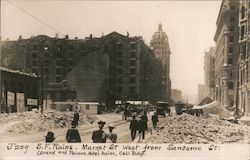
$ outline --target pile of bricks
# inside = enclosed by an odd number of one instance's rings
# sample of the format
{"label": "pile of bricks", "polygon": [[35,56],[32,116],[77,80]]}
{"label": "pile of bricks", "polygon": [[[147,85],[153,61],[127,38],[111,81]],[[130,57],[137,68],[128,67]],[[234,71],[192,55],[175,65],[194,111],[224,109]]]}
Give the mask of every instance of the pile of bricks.
{"label": "pile of bricks", "polygon": [[220,120],[218,116],[211,115],[206,117],[198,117],[186,114],[183,114],[178,116],[176,115],[171,117],[167,117],[165,121],[159,125],[157,129],[153,131],[152,135],[143,142],[148,143],[184,143],[191,144],[198,143],[202,144],[213,143],[223,144],[236,143],[250,143],[249,137],[250,130],[249,126],[237,124],[232,123],[224,120]]}
{"label": "pile of bricks", "polygon": [[[70,127],[72,122],[74,113],[72,112],[67,112],[49,111],[45,111],[42,115],[42,113],[35,111],[31,112],[14,113],[8,114],[3,114],[0,118],[0,122],[4,122],[1,124],[6,124],[9,122],[17,121],[18,122],[14,125],[9,127],[8,129],[9,133],[25,133],[30,132],[45,131],[49,129],[60,128],[66,127]],[[97,118],[96,116],[79,113],[79,125],[85,124],[89,124],[94,122],[98,119]]]}

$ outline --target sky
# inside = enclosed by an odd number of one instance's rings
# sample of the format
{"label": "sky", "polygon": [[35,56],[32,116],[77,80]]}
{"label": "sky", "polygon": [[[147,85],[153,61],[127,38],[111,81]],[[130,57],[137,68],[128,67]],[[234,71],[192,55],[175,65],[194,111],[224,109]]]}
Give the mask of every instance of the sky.
{"label": "sky", "polygon": [[[59,37],[68,34],[70,38],[76,37],[81,38],[88,37],[91,33],[95,37],[99,37],[103,34],[105,35],[115,31],[125,35],[128,31],[130,36],[142,36],[145,42],[149,44],[153,34],[157,30],[159,22],[163,24],[163,29],[168,36],[171,51],[170,76],[172,83],[172,88],[182,90],[183,95],[193,95],[197,94],[199,83],[204,83],[204,72],[203,68],[204,58],[204,52],[208,50],[210,46],[216,45],[213,40],[216,29],[216,22],[220,7],[221,0],[205,1],[200,1],[196,0],[192,1],[129,1],[83,1],[79,0],[75,1],[63,0],[33,0],[12,0],[10,1],[23,10],[17,8],[7,0],[2,0],[1,17],[1,32],[2,40],[8,39],[13,40],[17,39],[20,34],[25,38],[29,38],[33,35],[38,35],[42,34],[54,37],[56,32],[62,33]],[[35,17],[47,24],[45,25],[34,18]]]}

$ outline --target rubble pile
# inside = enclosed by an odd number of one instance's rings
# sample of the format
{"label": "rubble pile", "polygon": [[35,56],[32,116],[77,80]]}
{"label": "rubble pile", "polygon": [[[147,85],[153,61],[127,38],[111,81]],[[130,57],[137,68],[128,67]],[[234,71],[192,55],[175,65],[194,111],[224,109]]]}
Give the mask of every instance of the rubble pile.
{"label": "rubble pile", "polygon": [[165,121],[159,125],[157,129],[154,132],[152,136],[145,140],[145,143],[183,143],[190,144],[199,143],[203,144],[212,143],[225,144],[232,143],[250,143],[249,137],[250,131],[248,126],[236,124],[224,120],[220,120],[218,116],[211,115],[204,117],[198,117],[187,114],[183,114],[178,116],[176,115],[171,117],[167,117]]}
{"label": "rubble pile", "polygon": [[[73,112],[68,112],[48,111],[44,111],[43,115],[40,112],[36,111],[30,111],[32,112],[15,113],[7,114],[3,114],[0,118],[0,123],[2,124],[17,121],[15,122],[18,122],[13,125],[8,127],[8,132],[11,133],[24,133],[28,131],[33,131],[35,132],[40,131],[44,131],[50,129],[61,128],[66,127],[70,127],[73,119]],[[78,123],[79,125],[92,123],[97,120],[96,116],[79,113],[79,121]]]}

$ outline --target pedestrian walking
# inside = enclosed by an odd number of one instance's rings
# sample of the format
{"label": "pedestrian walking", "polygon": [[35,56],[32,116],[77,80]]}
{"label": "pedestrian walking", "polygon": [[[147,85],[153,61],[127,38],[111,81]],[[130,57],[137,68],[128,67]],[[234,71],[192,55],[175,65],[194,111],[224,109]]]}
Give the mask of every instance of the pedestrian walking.
{"label": "pedestrian walking", "polygon": [[147,123],[148,121],[147,114],[145,111],[144,114],[141,116],[139,121],[138,122],[138,131],[141,136],[142,134],[142,139],[145,139],[145,132],[148,128]]}
{"label": "pedestrian walking", "polygon": [[98,123],[99,129],[94,131],[92,134],[92,137],[93,143],[106,143],[106,135],[104,131],[103,132],[103,128],[106,123],[107,122],[99,121]]}
{"label": "pedestrian walking", "polygon": [[77,127],[78,125],[79,117],[79,113],[77,112],[75,113],[74,114],[74,115],[72,123],[76,125]]}
{"label": "pedestrian walking", "polygon": [[158,120],[159,122],[157,112],[153,112],[155,113],[153,114],[151,119],[153,124],[153,128],[155,129],[157,125]]}
{"label": "pedestrian walking", "polygon": [[116,143],[117,139],[117,134],[113,132],[113,131],[115,127],[113,124],[111,124],[107,127],[109,128],[109,133],[106,134],[106,138],[107,142],[114,143]]}
{"label": "pedestrian walking", "polygon": [[126,108],[124,112],[125,121],[126,119],[127,121],[127,117],[129,116],[129,110]]}
{"label": "pedestrian walking", "polygon": [[55,140],[54,133],[50,131],[48,131],[46,136],[45,137],[45,141],[46,143],[50,143],[54,141]]}
{"label": "pedestrian walking", "polygon": [[137,122],[135,114],[134,116],[133,114],[132,119],[130,123],[131,137],[131,138],[133,142],[136,136],[137,126]]}
{"label": "pedestrian walking", "polygon": [[81,139],[78,129],[77,129],[75,124],[73,123],[71,124],[72,126],[73,127],[67,130],[66,139],[68,143],[81,143]]}

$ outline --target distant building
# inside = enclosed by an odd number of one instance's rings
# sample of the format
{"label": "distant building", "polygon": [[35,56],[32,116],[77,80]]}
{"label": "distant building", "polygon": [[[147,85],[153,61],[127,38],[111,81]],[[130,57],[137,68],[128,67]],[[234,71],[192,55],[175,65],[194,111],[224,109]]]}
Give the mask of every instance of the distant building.
{"label": "distant building", "polygon": [[173,103],[180,102],[182,101],[182,91],[177,89],[172,89],[171,92],[171,99],[175,102]]}
{"label": "distant building", "polygon": [[197,101],[197,97],[198,99],[197,95],[191,94],[193,95],[189,95],[183,94],[182,97],[182,102],[185,103],[191,104],[195,104],[199,103]]}
{"label": "distant building", "polygon": [[68,39],[68,37],[62,38],[53,37],[53,38],[44,35],[40,35],[35,37],[34,36],[28,39],[22,39],[21,37],[16,41],[2,41],[1,50],[2,48],[1,57],[1,65],[12,69],[24,71],[30,73],[34,73],[44,78],[40,86],[40,90],[43,90],[43,95],[41,92],[40,95],[44,100],[48,96],[54,101],[60,101],[75,100],[75,95],[74,90],[66,85],[59,84],[66,79],[67,75],[81,60],[84,56],[92,50],[93,45],[86,45],[87,40],[73,39]]}
{"label": "distant building", "polygon": [[166,34],[162,29],[162,24],[159,24],[158,27],[158,31],[154,33],[154,34],[151,40],[150,45],[152,47],[154,55],[159,59],[163,66],[163,75],[164,79],[163,81],[165,92],[165,94],[163,100],[168,101],[170,101],[171,93],[171,88],[170,69],[170,57],[171,53],[169,43],[168,38]]}
{"label": "distant building", "polygon": [[239,53],[238,44],[238,40],[239,38],[238,33],[239,5],[239,1],[235,0],[222,0],[221,6],[217,20],[216,24],[217,26],[216,32],[214,38],[215,43],[216,41],[215,56],[215,84],[216,100],[218,100],[223,107],[229,107],[235,105],[235,96],[237,88],[236,86],[237,78],[237,66]]}
{"label": "distant building", "polygon": [[206,99],[205,86],[204,84],[199,84],[198,87],[198,94],[197,101],[198,105],[205,97]]}
{"label": "distant building", "polygon": [[107,78],[107,96],[109,104],[114,104],[114,102],[118,100],[125,101],[149,101],[153,103],[163,98],[163,87],[162,83],[163,79],[163,67],[159,60],[155,58],[155,57],[152,51],[144,42],[141,37],[131,37],[125,36],[115,32],[113,32],[103,37],[102,38],[102,43],[104,48],[103,52],[109,56]]}
{"label": "distant building", "polygon": [[239,71],[239,85],[238,100],[239,98],[238,104],[241,114],[250,116],[250,64],[250,58],[249,60],[250,54],[250,1],[244,0],[240,0],[239,13],[239,46],[240,50]]}
{"label": "distant building", "polygon": [[2,41],[1,46],[2,51],[1,58],[1,65],[13,69],[18,69],[30,73],[34,73],[43,78],[40,84],[40,91],[39,95],[40,99],[50,99],[54,102],[65,101],[98,102],[106,105],[111,108],[114,105],[116,100],[135,100],[155,102],[163,99],[163,81],[164,77],[162,64],[155,56],[152,51],[144,42],[141,37],[132,37],[126,36],[113,32],[105,36],[99,38],[95,38],[91,35],[83,39],[69,39],[67,35],[65,38],[51,37],[42,35],[25,39],[20,38],[16,41]]}
{"label": "distant building", "polygon": [[211,99],[215,99],[215,78],[214,61],[214,57],[215,49],[214,47],[210,47],[209,51],[205,52],[204,59],[204,73],[205,77],[204,78],[205,82],[204,83],[205,87],[205,91],[206,97],[210,97]]}

